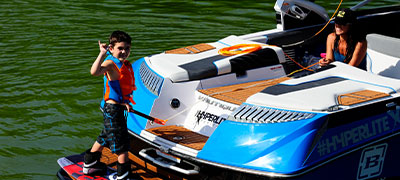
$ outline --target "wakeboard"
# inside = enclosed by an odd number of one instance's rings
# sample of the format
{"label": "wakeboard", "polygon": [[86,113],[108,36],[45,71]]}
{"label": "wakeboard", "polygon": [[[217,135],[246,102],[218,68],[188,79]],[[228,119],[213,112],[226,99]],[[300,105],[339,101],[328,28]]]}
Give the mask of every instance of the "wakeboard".
{"label": "wakeboard", "polygon": [[67,174],[73,179],[80,180],[110,180],[110,176],[111,177],[116,174],[116,169],[115,169],[111,167],[114,163],[109,164],[105,163],[107,164],[107,169],[103,172],[92,175],[84,175],[83,172],[84,158],[84,154],[79,154],[77,155],[73,155],[61,158],[57,160],[58,163],[63,171]]}

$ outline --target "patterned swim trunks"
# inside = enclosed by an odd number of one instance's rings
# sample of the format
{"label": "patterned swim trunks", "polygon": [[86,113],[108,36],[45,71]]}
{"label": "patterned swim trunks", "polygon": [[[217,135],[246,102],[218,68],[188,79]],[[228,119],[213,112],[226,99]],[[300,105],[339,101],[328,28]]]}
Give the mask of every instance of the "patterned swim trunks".
{"label": "patterned swim trunks", "polygon": [[103,110],[104,124],[104,128],[100,134],[97,138],[97,142],[103,146],[109,147],[112,152],[118,154],[129,150],[130,146],[129,134],[127,128],[126,118],[124,114],[125,106],[117,104],[113,104],[105,103]]}

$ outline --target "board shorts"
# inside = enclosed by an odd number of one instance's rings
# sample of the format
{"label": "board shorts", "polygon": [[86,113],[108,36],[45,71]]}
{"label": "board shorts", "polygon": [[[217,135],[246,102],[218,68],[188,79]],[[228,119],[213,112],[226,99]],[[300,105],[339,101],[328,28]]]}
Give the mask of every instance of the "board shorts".
{"label": "board shorts", "polygon": [[113,104],[105,103],[103,108],[104,128],[101,132],[96,141],[101,145],[105,147],[109,147],[112,152],[117,154],[129,151],[130,146],[130,142],[129,135],[127,128],[126,118],[125,113],[125,106],[117,104]]}

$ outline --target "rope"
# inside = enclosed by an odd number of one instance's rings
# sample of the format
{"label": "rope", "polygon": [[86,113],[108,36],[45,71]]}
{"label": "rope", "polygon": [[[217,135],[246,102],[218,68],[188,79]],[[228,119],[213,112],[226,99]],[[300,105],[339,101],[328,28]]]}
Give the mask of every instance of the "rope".
{"label": "rope", "polygon": [[[305,69],[298,69],[300,70],[296,70],[288,74],[287,76],[291,76],[293,74],[297,72],[303,71]],[[312,67],[313,66],[318,64],[320,62],[316,62],[316,63],[310,65],[304,68],[308,70],[308,68]],[[310,70],[314,72],[316,70]]]}
{"label": "rope", "polygon": [[332,20],[334,16],[335,16],[341,5],[343,1],[344,0],[341,0],[338,6],[333,14],[329,20],[322,29],[310,38],[308,39],[310,39],[316,36],[323,31]]}
{"label": "rope", "polygon": [[298,45],[304,43],[304,42],[309,40],[313,38],[322,32],[329,24],[332,20],[334,16],[335,16],[341,5],[343,1],[344,0],[341,0],[338,6],[335,11],[332,15],[328,22],[324,25],[324,27],[311,37],[301,41],[294,43],[286,45],[282,45],[282,47],[288,47]]}
{"label": "rope", "polygon": [[[308,40],[309,40],[313,38],[322,32],[329,24],[338,11],[343,1],[344,0],[341,0],[338,6],[335,11],[332,15],[328,22],[325,24],[323,28],[316,33],[311,37],[296,43],[294,43],[287,45],[282,45],[282,47],[289,47],[295,45],[297,45],[303,43]],[[288,55],[283,51],[286,56],[292,61],[296,64],[302,68],[294,71],[287,75],[289,76],[297,72],[304,71],[302,70],[315,71],[313,70],[307,69],[315,65],[320,62],[318,62],[313,64],[306,67],[303,66],[294,60]]]}

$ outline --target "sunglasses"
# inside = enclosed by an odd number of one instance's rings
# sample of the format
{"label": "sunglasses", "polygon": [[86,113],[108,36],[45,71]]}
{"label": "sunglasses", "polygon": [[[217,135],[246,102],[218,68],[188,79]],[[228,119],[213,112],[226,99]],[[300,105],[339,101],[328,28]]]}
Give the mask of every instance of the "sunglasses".
{"label": "sunglasses", "polygon": [[341,25],[344,26],[349,25],[352,23],[342,22],[340,21],[336,22],[335,20],[335,24]]}

